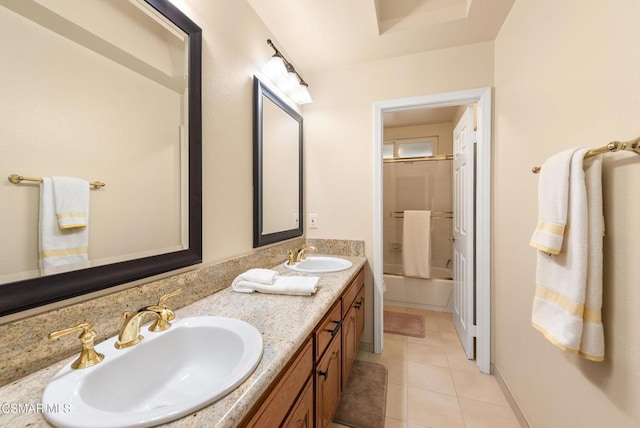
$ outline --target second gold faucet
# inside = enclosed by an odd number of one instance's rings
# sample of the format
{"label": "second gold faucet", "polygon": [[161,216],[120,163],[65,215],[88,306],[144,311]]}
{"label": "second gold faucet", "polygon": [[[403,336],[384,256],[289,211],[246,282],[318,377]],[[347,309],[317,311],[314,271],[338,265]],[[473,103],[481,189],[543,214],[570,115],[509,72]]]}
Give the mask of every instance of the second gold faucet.
{"label": "second gold faucet", "polygon": [[114,346],[118,349],[123,349],[134,345],[140,342],[143,338],[140,332],[144,316],[148,314],[153,314],[156,318],[153,324],[150,326],[149,331],[156,332],[167,330],[171,325],[169,321],[175,319],[175,315],[173,311],[168,308],[165,303],[166,299],[181,293],[183,289],[178,289],[161,297],[156,305],[147,306],[139,309],[134,312],[124,312],[123,317],[123,322],[119,332],[118,339]]}
{"label": "second gold faucet", "polygon": [[319,250],[315,247],[309,244],[305,244],[298,249],[294,250],[288,250],[288,260],[287,265],[293,265],[302,261],[305,259],[305,253],[308,251],[317,251]]}

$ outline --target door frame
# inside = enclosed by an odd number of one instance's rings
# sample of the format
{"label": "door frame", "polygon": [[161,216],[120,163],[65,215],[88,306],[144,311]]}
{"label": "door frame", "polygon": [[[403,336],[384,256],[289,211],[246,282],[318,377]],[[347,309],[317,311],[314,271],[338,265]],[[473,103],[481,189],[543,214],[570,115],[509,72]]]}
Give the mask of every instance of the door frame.
{"label": "door frame", "polygon": [[475,232],[476,236],[475,257],[476,293],[476,362],[481,372],[490,374],[491,348],[491,280],[490,270],[491,250],[490,234],[491,218],[491,159],[492,89],[489,87],[374,102],[374,199],[373,261],[374,297],[373,319],[374,329],[374,352],[380,354],[383,350],[383,312],[384,308],[383,271],[383,163],[382,155],[383,147],[383,113],[422,108],[435,108],[477,103],[477,119],[476,198],[475,209],[476,223]]}

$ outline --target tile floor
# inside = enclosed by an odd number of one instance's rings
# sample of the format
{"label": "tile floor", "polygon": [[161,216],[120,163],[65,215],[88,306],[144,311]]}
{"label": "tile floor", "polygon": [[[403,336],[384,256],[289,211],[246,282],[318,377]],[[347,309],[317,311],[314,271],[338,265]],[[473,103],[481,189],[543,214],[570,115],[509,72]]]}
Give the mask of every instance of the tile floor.
{"label": "tile floor", "polygon": [[[422,428],[520,428],[519,424],[507,402],[494,376],[484,374],[479,371],[474,361],[467,360],[455,330],[451,314],[407,308],[385,306],[385,310],[414,313],[424,316],[426,332],[424,339],[384,333],[384,355],[378,355],[366,352],[359,352],[357,358],[386,365],[388,371],[388,383],[385,428]],[[333,423],[330,428],[342,428],[343,425]]]}

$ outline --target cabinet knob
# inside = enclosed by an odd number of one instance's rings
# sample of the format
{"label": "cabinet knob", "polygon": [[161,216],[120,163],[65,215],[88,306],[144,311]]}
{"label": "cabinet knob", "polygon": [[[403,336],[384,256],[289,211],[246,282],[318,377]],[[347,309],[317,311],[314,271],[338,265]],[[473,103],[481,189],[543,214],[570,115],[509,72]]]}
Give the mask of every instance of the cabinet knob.
{"label": "cabinet knob", "polygon": [[319,370],[318,373],[319,376],[323,376],[326,381],[328,378],[329,371],[327,370],[325,371]]}

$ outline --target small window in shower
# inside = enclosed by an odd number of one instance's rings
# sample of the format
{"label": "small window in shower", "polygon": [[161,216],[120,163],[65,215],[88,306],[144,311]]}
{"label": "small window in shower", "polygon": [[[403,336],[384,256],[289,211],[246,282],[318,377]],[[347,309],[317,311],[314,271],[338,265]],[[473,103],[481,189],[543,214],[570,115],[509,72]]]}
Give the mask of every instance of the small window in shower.
{"label": "small window in shower", "polygon": [[392,159],[396,156],[394,156],[395,152],[395,143],[384,143],[383,148],[383,159]]}
{"label": "small window in shower", "polygon": [[403,158],[431,156],[433,156],[433,141],[421,141],[419,142],[415,142],[397,143],[397,158]]}
{"label": "small window in shower", "polygon": [[438,136],[433,137],[402,139],[393,141],[385,142],[383,146],[383,159],[401,159],[434,156],[437,152],[437,148]]}

